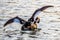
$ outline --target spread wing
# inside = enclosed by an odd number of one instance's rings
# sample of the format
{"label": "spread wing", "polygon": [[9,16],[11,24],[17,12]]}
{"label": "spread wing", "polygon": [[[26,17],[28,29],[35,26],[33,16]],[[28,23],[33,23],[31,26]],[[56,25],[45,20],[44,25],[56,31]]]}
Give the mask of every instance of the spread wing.
{"label": "spread wing", "polygon": [[20,19],[17,15],[17,17],[15,17],[11,19],[8,20],[4,25],[4,27],[9,24],[15,21],[14,20],[14,19],[18,19],[20,24],[24,24],[26,21],[21,18]]}
{"label": "spread wing", "polygon": [[36,10],[33,14],[29,20],[28,18],[28,21],[32,21],[33,22],[34,21],[34,17],[35,17],[40,14],[40,12],[50,7],[54,7],[51,5],[47,5],[49,6],[45,6],[41,8]]}
{"label": "spread wing", "polygon": [[10,19],[4,24],[4,27],[9,24],[13,22],[14,18]]}
{"label": "spread wing", "polygon": [[20,22],[18,23],[23,24],[27,21],[22,19],[22,18],[17,17],[17,18]]}

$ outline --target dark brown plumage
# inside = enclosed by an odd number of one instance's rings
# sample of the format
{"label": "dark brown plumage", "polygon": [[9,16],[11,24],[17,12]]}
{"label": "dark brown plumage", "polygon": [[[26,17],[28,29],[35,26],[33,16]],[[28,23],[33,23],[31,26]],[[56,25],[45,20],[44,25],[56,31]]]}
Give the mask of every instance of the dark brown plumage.
{"label": "dark brown plumage", "polygon": [[20,24],[24,24],[26,21],[21,18],[20,18],[17,16],[13,18],[8,20],[4,25],[4,27],[9,24],[13,23],[14,21],[14,19],[18,19]]}
{"label": "dark brown plumage", "polygon": [[28,21],[26,21],[18,17],[15,17],[7,21],[4,25],[5,26],[15,21],[14,20],[14,19],[18,19],[20,22],[20,24],[23,24],[21,28],[21,30],[33,30],[37,29],[37,23],[41,22],[40,21],[40,18],[38,17],[36,17],[35,21],[34,18],[37,13],[37,12],[45,10],[47,8],[52,7],[54,6],[49,5],[47,6],[45,6],[41,8],[36,10],[31,17],[31,18],[28,19]]}
{"label": "dark brown plumage", "polygon": [[[24,25],[22,26],[21,30],[25,30],[28,29],[28,30],[34,30],[37,29],[37,23],[39,23],[40,22],[40,18],[39,17],[36,17],[36,19],[34,20],[35,15],[37,14],[37,12],[45,10],[46,8],[53,7],[53,6],[49,5],[48,6],[45,6],[39,9],[38,9],[33,13],[33,15],[31,16],[31,18],[28,19],[28,22],[24,24]],[[33,24],[32,24],[33,21]],[[33,25],[33,26],[32,26]]]}
{"label": "dark brown plumage", "polygon": [[47,5],[49,6],[45,6],[36,10],[33,14],[29,20],[28,18],[28,21],[32,21],[33,23],[34,19],[34,16],[38,13],[36,12],[42,11],[50,7],[54,7],[51,5]]}

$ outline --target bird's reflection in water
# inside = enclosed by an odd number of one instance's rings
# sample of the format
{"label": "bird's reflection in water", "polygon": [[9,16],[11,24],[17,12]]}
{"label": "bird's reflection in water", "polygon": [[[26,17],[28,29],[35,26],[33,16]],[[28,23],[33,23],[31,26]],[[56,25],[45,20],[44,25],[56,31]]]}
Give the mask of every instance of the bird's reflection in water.
{"label": "bird's reflection in water", "polygon": [[27,34],[28,36],[28,37],[32,38],[36,38],[36,37],[32,35],[36,35],[36,32],[34,31],[30,31],[29,33],[27,32],[21,32],[21,37],[24,33],[24,35]]}
{"label": "bird's reflection in water", "polygon": [[38,29],[34,31],[22,31],[20,32],[22,36],[24,34],[29,34],[28,37],[33,38],[37,38],[36,35],[38,31],[39,33],[41,29]]}

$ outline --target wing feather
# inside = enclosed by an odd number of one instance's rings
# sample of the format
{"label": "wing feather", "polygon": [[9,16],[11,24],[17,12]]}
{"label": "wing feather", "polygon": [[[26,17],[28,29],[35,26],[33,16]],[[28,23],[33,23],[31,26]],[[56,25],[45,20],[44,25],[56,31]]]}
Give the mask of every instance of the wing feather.
{"label": "wing feather", "polygon": [[26,21],[21,18],[20,18],[17,16],[13,18],[8,20],[4,25],[4,27],[9,24],[15,21],[14,20],[14,19],[18,19],[20,24],[24,24]]}
{"label": "wing feather", "polygon": [[50,7],[54,7],[51,5],[47,5],[49,6],[45,6],[36,10],[33,14],[29,20],[28,18],[28,21],[32,21],[33,22],[34,21],[34,17],[35,17],[40,14],[40,12]]}
{"label": "wing feather", "polygon": [[20,24],[23,24],[27,21],[21,18],[17,17],[17,18],[20,22]]}
{"label": "wing feather", "polygon": [[14,18],[10,19],[4,24],[4,27],[9,24],[13,22]]}

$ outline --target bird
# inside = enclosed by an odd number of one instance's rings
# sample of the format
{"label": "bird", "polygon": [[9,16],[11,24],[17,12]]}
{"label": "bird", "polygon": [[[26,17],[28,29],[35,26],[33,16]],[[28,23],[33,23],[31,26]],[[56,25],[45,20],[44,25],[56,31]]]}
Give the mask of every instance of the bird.
{"label": "bird", "polygon": [[33,31],[38,28],[36,27],[39,25],[36,25],[40,23],[40,17],[37,15],[41,14],[39,13],[50,7],[54,7],[51,5],[47,5],[49,6],[43,6],[43,7],[36,10],[35,11],[32,15],[27,21],[17,16],[8,20],[4,25],[4,27],[9,24],[14,23],[12,22],[17,22],[21,24],[22,24],[21,30],[25,31],[30,30],[28,31]]}

